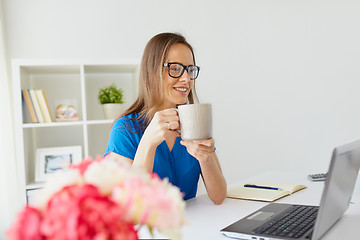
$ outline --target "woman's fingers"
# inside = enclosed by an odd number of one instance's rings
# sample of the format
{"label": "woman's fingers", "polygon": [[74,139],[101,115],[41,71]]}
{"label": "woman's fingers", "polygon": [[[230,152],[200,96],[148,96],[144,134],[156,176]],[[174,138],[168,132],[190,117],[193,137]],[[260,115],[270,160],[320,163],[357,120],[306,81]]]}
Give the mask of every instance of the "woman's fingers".
{"label": "woman's fingers", "polygon": [[153,118],[147,128],[146,127],[145,136],[151,140],[148,140],[154,144],[159,144],[168,137],[171,136],[179,136],[179,132],[173,130],[175,130],[179,129],[179,118],[177,114],[177,111],[173,109],[167,109],[155,113]]}
{"label": "woman's fingers", "polygon": [[166,109],[158,112],[168,116],[176,115],[177,116],[178,115],[176,110],[174,109]]}
{"label": "woman's fingers", "polygon": [[170,121],[169,123],[168,121],[168,126],[170,130],[176,130],[180,128],[180,125],[178,121]]}
{"label": "woman's fingers", "polygon": [[213,138],[209,138],[211,139],[203,140],[196,140],[190,141],[182,140],[180,143],[188,148],[195,152],[205,152],[207,153],[214,152],[214,142]]}
{"label": "woman's fingers", "polygon": [[177,116],[177,111],[173,109],[166,109],[156,113],[153,120],[163,127],[163,129],[168,130],[176,130],[180,128],[179,119],[178,114]]}
{"label": "woman's fingers", "polygon": [[202,140],[184,140],[180,141],[187,145],[202,145],[208,147],[213,147],[214,145],[214,139],[212,138],[208,138],[210,139]]}
{"label": "woman's fingers", "polygon": [[154,119],[157,119],[158,122],[167,122],[165,123],[174,122],[179,122],[179,118],[176,111],[172,109],[168,109],[160,111],[156,113],[155,112]]}
{"label": "woman's fingers", "polygon": [[200,143],[198,144],[204,145],[209,147],[214,146],[214,139],[212,138],[208,138],[210,139],[202,140],[197,140],[194,142]]}

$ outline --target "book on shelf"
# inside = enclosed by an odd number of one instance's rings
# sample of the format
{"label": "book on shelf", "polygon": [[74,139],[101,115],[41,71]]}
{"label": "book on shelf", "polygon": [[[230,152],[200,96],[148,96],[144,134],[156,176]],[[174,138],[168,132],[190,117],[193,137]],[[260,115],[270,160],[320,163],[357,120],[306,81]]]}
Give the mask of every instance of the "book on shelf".
{"label": "book on shelf", "polygon": [[45,95],[44,90],[42,89],[37,89],[39,90],[35,90],[36,95],[38,102],[40,106],[41,111],[44,118],[44,122],[48,123],[53,122],[50,111],[48,105]]}
{"label": "book on shelf", "polygon": [[276,200],[294,193],[307,187],[305,185],[301,185],[282,183],[278,183],[256,182],[252,182],[242,186],[234,188],[228,191],[227,197],[232,198],[236,198],[248,200],[253,200],[271,202]]}
{"label": "book on shelf", "polygon": [[23,99],[24,101],[31,119],[32,123],[38,123],[38,119],[37,119],[35,111],[33,105],[28,89],[23,89],[22,92]]}
{"label": "book on shelf", "polygon": [[34,108],[36,115],[38,119],[39,123],[43,123],[45,122],[43,117],[39,103],[37,99],[35,90],[34,89],[30,89],[29,91],[30,95]]}

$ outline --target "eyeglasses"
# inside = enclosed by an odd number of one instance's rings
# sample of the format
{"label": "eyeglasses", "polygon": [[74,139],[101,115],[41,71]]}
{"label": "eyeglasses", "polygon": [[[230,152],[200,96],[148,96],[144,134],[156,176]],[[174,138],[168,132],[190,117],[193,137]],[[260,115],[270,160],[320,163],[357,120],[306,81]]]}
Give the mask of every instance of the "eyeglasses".
{"label": "eyeglasses", "polygon": [[198,76],[199,75],[200,67],[195,65],[190,65],[186,66],[180,63],[164,63],[163,65],[164,67],[168,67],[168,73],[170,77],[177,78],[181,77],[186,69],[186,70],[189,75],[191,80],[195,80]]}

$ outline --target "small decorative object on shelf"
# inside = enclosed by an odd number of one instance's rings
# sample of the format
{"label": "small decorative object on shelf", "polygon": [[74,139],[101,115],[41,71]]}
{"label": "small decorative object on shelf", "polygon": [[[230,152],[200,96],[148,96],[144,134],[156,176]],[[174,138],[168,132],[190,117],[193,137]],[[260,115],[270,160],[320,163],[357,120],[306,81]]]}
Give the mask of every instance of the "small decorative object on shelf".
{"label": "small decorative object on shelf", "polygon": [[124,103],[123,98],[123,91],[121,88],[117,88],[115,84],[110,85],[110,86],[99,89],[98,96],[99,103],[102,105],[104,113],[106,119],[114,119],[118,117],[122,111],[122,105],[120,105]]}
{"label": "small decorative object on shelf", "polygon": [[63,99],[61,100],[57,100],[55,101],[56,111],[56,122],[73,121],[78,121],[79,119],[77,107],[77,103],[76,99]]}
{"label": "small decorative object on shelf", "polygon": [[71,165],[80,163],[82,158],[82,150],[81,146],[68,146],[66,147],[42,148],[37,149],[36,154],[36,170],[35,174],[36,178],[35,177],[36,182],[40,182],[44,181],[52,174],[56,171],[60,169],[64,170],[68,170]]}
{"label": "small decorative object on shelf", "polygon": [[10,240],[33,239],[138,239],[138,228],[146,225],[152,233],[153,228],[173,239],[181,239],[181,234],[180,230],[185,222],[185,202],[179,189],[169,183],[167,179],[161,180],[156,174],[148,172],[144,169],[135,167],[124,161],[107,156],[96,160],[84,159],[79,165],[74,165],[67,171],[58,171],[51,176],[46,183],[45,187],[35,194],[33,206],[27,205],[19,214],[7,233]]}

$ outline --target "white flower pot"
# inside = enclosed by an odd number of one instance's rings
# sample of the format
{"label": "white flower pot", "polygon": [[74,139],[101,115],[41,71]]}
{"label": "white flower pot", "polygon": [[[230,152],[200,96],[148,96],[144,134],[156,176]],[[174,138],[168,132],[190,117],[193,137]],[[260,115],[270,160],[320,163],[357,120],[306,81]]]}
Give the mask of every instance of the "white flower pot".
{"label": "white flower pot", "polygon": [[118,103],[111,103],[107,104],[102,104],[102,106],[104,113],[105,119],[115,119],[119,117],[122,112],[122,104]]}

